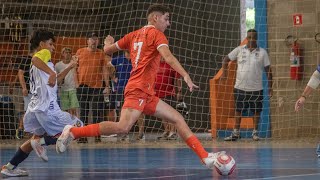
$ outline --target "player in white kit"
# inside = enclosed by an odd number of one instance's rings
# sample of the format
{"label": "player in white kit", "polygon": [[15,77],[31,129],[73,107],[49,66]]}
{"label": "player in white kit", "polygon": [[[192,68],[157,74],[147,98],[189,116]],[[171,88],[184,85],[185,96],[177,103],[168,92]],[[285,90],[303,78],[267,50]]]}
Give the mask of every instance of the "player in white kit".
{"label": "player in white kit", "polygon": [[34,134],[31,138],[21,145],[12,159],[7,164],[2,167],[1,173],[7,176],[28,176],[28,172],[17,167],[20,163],[26,159],[33,149],[39,157],[45,161],[48,161],[46,150],[42,145],[48,145],[55,144],[58,137],[66,125],[71,125],[82,126],[83,124],[77,117],[73,116],[68,113],[61,110],[57,102],[57,81],[60,82],[69,71],[77,65],[77,63],[75,59],[71,61],[69,66],[64,71],[57,75],[54,69],[54,65],[51,61],[51,53],[55,50],[54,43],[55,39],[53,33],[46,30],[36,30],[34,33],[30,41],[30,49],[35,52],[32,58],[32,64],[30,70],[30,91],[32,95],[31,102],[29,103],[27,111],[24,117],[24,125],[25,131]]}

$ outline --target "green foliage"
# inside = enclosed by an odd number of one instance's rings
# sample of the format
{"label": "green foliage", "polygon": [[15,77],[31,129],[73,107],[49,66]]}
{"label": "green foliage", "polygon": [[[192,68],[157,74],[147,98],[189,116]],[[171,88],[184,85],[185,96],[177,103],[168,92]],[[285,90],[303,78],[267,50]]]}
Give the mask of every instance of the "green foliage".
{"label": "green foliage", "polygon": [[255,9],[253,8],[247,8],[246,13],[246,30],[253,29],[255,28]]}

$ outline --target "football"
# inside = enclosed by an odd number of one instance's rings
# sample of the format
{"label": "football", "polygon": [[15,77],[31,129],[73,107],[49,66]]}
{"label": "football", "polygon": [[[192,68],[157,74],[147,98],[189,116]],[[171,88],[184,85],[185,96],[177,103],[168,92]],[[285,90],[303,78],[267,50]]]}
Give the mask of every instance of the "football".
{"label": "football", "polygon": [[218,156],[217,159],[214,164],[216,171],[221,175],[226,176],[232,174],[236,166],[236,165],[235,161],[233,157],[227,154],[222,154]]}

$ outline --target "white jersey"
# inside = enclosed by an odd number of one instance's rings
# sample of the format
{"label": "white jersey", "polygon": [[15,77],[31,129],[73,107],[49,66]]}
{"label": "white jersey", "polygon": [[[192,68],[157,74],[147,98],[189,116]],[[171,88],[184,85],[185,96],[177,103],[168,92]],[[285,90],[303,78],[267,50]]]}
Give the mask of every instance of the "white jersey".
{"label": "white jersey", "polygon": [[270,61],[267,53],[265,49],[261,48],[257,48],[251,52],[247,47],[245,44],[244,46],[240,46],[236,48],[231,52],[228,55],[229,59],[233,61],[237,59],[237,66],[238,64],[237,70],[235,88],[238,89],[245,91],[259,91],[263,89],[262,82],[262,75],[265,67],[270,65]]}
{"label": "white jersey", "polygon": [[[50,87],[48,84],[49,74],[48,74],[33,65],[30,69],[30,92],[32,95],[31,100],[28,106],[28,109],[32,112],[44,111],[51,110],[60,109],[58,104],[57,103],[57,82],[54,87]],[[50,61],[51,59],[51,54],[48,49],[44,49],[33,55],[40,59],[48,65],[48,67],[54,71],[54,64]]]}
{"label": "white jersey", "polygon": [[[63,128],[67,125],[73,125],[82,126],[83,124],[77,117],[73,117],[68,113],[61,110],[57,103],[57,85],[51,88],[48,84],[49,75],[43,71],[32,65],[30,72],[30,91],[32,95],[30,103],[29,103],[27,112],[25,114],[23,122],[25,131],[37,135],[42,135],[46,133],[50,136],[54,136],[62,132]],[[33,55],[46,63],[48,67],[54,71],[54,66],[51,61],[51,54],[49,50],[44,49]]]}

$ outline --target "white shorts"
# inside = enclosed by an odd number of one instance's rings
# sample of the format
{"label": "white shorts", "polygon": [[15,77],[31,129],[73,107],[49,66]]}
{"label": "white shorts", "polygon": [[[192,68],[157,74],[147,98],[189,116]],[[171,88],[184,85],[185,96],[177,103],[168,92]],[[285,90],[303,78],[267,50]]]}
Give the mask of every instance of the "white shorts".
{"label": "white shorts", "polygon": [[31,100],[32,94],[28,94],[28,95],[23,97],[24,101],[24,112],[26,112],[28,108],[28,104],[29,104]]}
{"label": "white shorts", "polygon": [[40,111],[38,112],[32,112],[28,109],[24,117],[24,128],[26,132],[32,133],[36,135],[42,135],[46,133],[50,136],[54,136],[62,132],[64,127],[67,125],[83,126],[83,122],[78,119],[77,117],[70,115],[70,114],[59,109],[60,110],[51,111],[49,110],[45,112]]}

